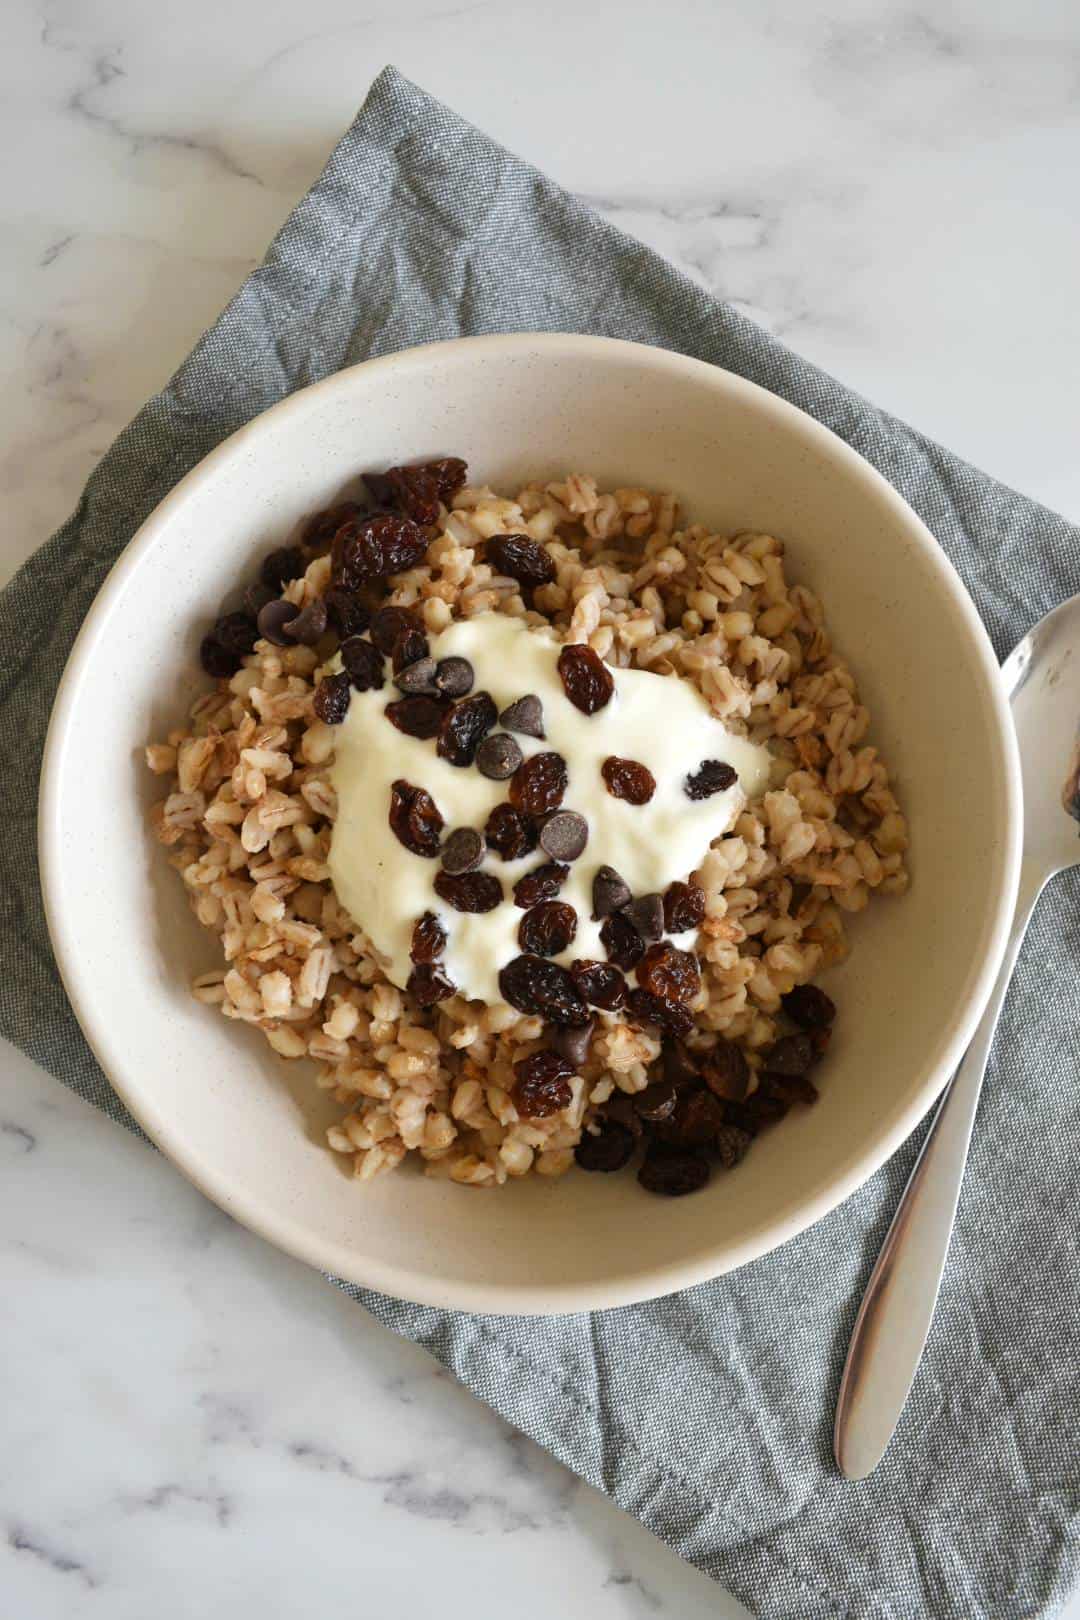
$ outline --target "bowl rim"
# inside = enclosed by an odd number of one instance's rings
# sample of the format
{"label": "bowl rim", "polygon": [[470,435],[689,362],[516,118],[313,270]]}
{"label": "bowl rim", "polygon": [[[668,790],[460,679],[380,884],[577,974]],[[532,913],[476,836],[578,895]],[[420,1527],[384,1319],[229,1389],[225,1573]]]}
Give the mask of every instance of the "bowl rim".
{"label": "bowl rim", "polygon": [[[614,1307],[651,1299],[715,1278],[767,1253],[819,1221],[865,1183],[911,1134],[944,1090],[983,1012],[1004,954],[1018,886],[1022,832],[1021,771],[1008,700],[989,636],[966,589],[931,531],[879,471],[822,423],[776,394],[723,367],[665,349],[618,339],[567,333],[520,332],[441,340],[360,362],[292,393],[239,428],[200,460],[155,507],[124,548],[95,597],[69,655],[56,693],[43,752],[38,809],[38,851],[45,916],[61,979],[83,1033],[112,1087],[157,1147],[200,1191],[240,1223],[298,1259],[356,1285],[424,1305],[482,1313],[544,1315]],[[427,367],[466,349],[478,355],[541,351],[610,360],[684,375],[736,396],[797,432],[855,481],[869,482],[898,525],[919,548],[968,633],[968,650],[1000,756],[1004,824],[998,890],[987,933],[987,948],[964,1003],[954,1012],[923,1084],[895,1122],[803,1205],[733,1242],[602,1285],[464,1284],[418,1272],[315,1235],[261,1197],[237,1195],[223,1176],[191,1150],[126,1064],[121,1034],[97,1013],[60,895],[62,765],[80,685],[96,653],[106,620],[145,554],[156,544],[190,494],[263,431],[268,419],[302,418],[313,402],[348,386],[354,374]]]}

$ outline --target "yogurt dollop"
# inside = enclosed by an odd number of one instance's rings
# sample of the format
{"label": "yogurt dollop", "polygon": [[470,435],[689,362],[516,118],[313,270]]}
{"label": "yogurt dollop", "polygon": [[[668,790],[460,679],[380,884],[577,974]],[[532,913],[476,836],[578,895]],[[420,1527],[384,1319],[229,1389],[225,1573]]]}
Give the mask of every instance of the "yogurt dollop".
{"label": "yogurt dollop", "polygon": [[[475,672],[474,692],[489,691],[499,712],[525,694],[536,694],[543,705],[545,740],[516,736],[524,755],[553,750],[566,760],[568,784],[562,807],[579,812],[588,822],[589,840],[558,895],[577,912],[577,937],[556,960],[567,965],[576,958],[607,959],[592,917],[592,881],[601,864],[615,868],[636,896],[663,891],[675,880],[684,880],[700,865],[711,842],[729,828],[746,800],[765,791],[770,767],[769,751],[730,733],[689,682],[643,670],[614,669],[615,691],[610,703],[590,717],[567,699],[556,665],[561,644],[552,633],[504,615],[487,613],[454,623],[430,641],[431,656],[468,658]],[[390,687],[352,695],[347,716],[337,730],[333,782],[339,802],[328,865],[338,898],[367,937],[392,982],[404,988],[411,970],[410,949],[414,924],[425,911],[435,913],[446,931],[445,971],[464,997],[502,1006],[498,971],[521,950],[517,936],[524,912],[513,903],[512,887],[520,876],[549,859],[541,850],[511,862],[487,852],[482,868],[501,879],[505,901],[483,915],[458,913],[436,895],[433,885],[441,863],[412,854],[396,839],[388,820],[391,784],[400,777],[429,792],[445,821],[446,834],[464,825],[482,831],[492,808],[507,799],[508,783],[489,780],[475,767],[457,767],[438,757],[434,743],[405,736],[386,719],[384,709],[400,695]],[[611,755],[644,763],[657,781],[651,801],[639,806],[611,796],[600,771]],[[737,771],[738,783],[708,799],[694,801],[684,792],[684,780],[706,759],[723,760]]]}

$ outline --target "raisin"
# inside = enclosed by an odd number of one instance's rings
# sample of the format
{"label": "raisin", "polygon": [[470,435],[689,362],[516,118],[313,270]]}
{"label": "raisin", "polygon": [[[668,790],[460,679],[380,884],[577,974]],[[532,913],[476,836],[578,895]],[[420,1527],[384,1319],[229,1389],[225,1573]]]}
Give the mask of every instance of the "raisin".
{"label": "raisin", "polygon": [[700,801],[726,790],[737,782],[737,774],[733,767],[725,762],[714,760],[704,760],[697,772],[687,776],[684,783],[684,791],[691,800]]}
{"label": "raisin", "polygon": [[410,609],[394,604],[388,604],[379,608],[372,617],[370,629],[371,640],[381,653],[388,657],[392,655],[397,640],[404,631],[412,629],[422,632],[416,617]]}
{"label": "raisin", "polygon": [[767,1078],[763,1078],[758,1087],[743,1103],[725,1103],[725,1113],[729,1123],[738,1127],[752,1137],[783,1118],[789,1110],[790,1101],[777,1093],[768,1082]]}
{"label": "raisin", "polygon": [[626,981],[619,969],[608,964],[586,959],[577,959],[571,965],[571,972],[579,992],[590,1005],[613,1012],[623,1005],[627,991]]}
{"label": "raisin", "polygon": [[730,1169],[744,1157],[753,1140],[750,1134],[736,1126],[727,1124],[718,1132],[713,1145],[713,1151],[724,1169]]}
{"label": "raisin", "polygon": [[465,483],[468,469],[467,464],[463,459],[456,457],[442,457],[426,463],[426,470],[435,478],[443,503],[449,507],[453,499]]}
{"label": "raisin", "polygon": [[637,965],[638,984],[653,995],[666,1000],[689,1002],[700,990],[700,974],[697,962],[693,955],[679,949],[668,942],[651,945]]}
{"label": "raisin", "polygon": [[267,587],[280,593],[284,586],[304,573],[306,564],[303,552],[299,547],[284,547],[271,552],[264,558],[260,571],[260,578]]}
{"label": "raisin", "polygon": [[385,715],[395,727],[406,735],[427,741],[437,735],[444,713],[444,706],[432,698],[425,696],[410,696],[388,703],[385,709]]}
{"label": "raisin", "polygon": [[662,1050],[661,1063],[663,1078],[673,1084],[677,1090],[697,1087],[700,1083],[701,1078],[692,1056],[682,1042],[676,1039],[665,1039]]}
{"label": "raisin", "polygon": [[345,523],[362,515],[363,510],[357,502],[348,500],[315,514],[308,522],[303,533],[303,544],[310,552],[323,553],[329,548],[338,529]]}
{"label": "raisin", "polygon": [[583,1027],[591,1022],[591,1016],[568,971],[556,963],[534,955],[524,954],[514,958],[499,972],[499,987],[503,998],[519,1011],[538,1015],[555,1024]]}
{"label": "raisin", "polygon": [[450,834],[442,846],[441,861],[444,870],[454,875],[459,875],[476,869],[481,864],[485,851],[485,843],[481,835],[470,827],[459,827]]}
{"label": "raisin", "polygon": [[350,684],[349,677],[344,671],[323,678],[316,689],[313,701],[313,709],[317,718],[329,725],[337,725],[343,722],[348,710],[350,698]]}
{"label": "raisin", "polygon": [[836,1006],[830,997],[816,985],[805,984],[796,987],[782,998],[782,1005],[786,1014],[803,1029],[810,1031],[827,1029],[834,1022],[836,1015]]}
{"label": "raisin", "polygon": [[[459,458],[447,457],[417,465],[392,467],[385,474],[366,474],[363,479],[373,498],[382,504],[399,505],[418,522],[431,523],[437,520],[439,500],[449,506],[454,496],[463,485],[467,474],[467,464]],[[433,512],[429,503],[429,490],[434,494],[435,502]]]}
{"label": "raisin", "polygon": [[685,1036],[692,1030],[694,1021],[691,1013],[682,1002],[656,996],[643,988],[629,990],[626,1005],[628,1022],[637,1027],[653,1025],[674,1035]]}
{"label": "raisin", "polygon": [[519,1114],[524,1118],[540,1118],[549,1117],[570,1105],[573,1095],[569,1080],[573,1071],[566,1059],[554,1051],[540,1050],[513,1064],[515,1079],[513,1099]]}
{"label": "raisin", "polygon": [[817,1029],[809,1031],[812,1046],[814,1050],[813,1064],[819,1063],[826,1056],[833,1031],[830,1027],[825,1029]]}
{"label": "raisin", "polygon": [[280,648],[290,644],[290,637],[285,633],[286,627],[300,618],[300,611],[295,605],[283,598],[275,598],[265,605],[259,612],[257,623],[259,637]]}
{"label": "raisin", "polygon": [[638,1173],[639,1184],[647,1190],[665,1196],[683,1196],[701,1189],[709,1180],[709,1165],[700,1154],[685,1152],[653,1143]]}
{"label": "raisin", "polygon": [[524,534],[503,534],[489,537],[486,547],[486,559],[497,573],[514,579],[527,588],[532,588],[549,583],[556,578],[555,561],[542,543]]}
{"label": "raisin", "polygon": [[575,1072],[579,1072],[588,1057],[596,1020],[590,1017],[586,1024],[579,1026],[561,1026],[554,1029],[551,1037],[556,1051],[567,1060]]}
{"label": "raisin", "polygon": [[438,483],[427,467],[421,465],[392,467],[382,474],[364,474],[364,482],[372,496],[380,505],[400,509],[417,524],[432,525],[439,516],[440,497]]}
{"label": "raisin", "polygon": [[769,1075],[768,1082],[771,1091],[782,1098],[789,1104],[799,1102],[811,1106],[818,1101],[818,1091],[807,1075],[791,1076],[783,1076]]}
{"label": "raisin", "polygon": [[566,790],[568,778],[566,763],[560,754],[553,752],[542,752],[533,755],[521,765],[512,778],[508,792],[511,804],[518,810],[533,816],[541,816],[557,809],[561,803]]}
{"label": "raisin", "polygon": [[384,686],[384,660],[382,655],[365,637],[350,637],[340,645],[340,654],[343,666],[352,684],[358,691],[379,690]]}
{"label": "raisin", "polygon": [[644,1135],[644,1127],[634,1105],[635,1099],[616,1090],[608,1101],[601,1108],[600,1117],[603,1122],[613,1121],[631,1133],[636,1144],[641,1141]]}
{"label": "raisin", "polygon": [[402,628],[393,645],[391,657],[393,673],[398,674],[428,657],[428,641],[423,631],[417,627],[410,625]]}
{"label": "raisin", "polygon": [[537,848],[538,839],[536,827],[530,819],[522,815],[507,802],[495,806],[488,818],[484,831],[488,846],[503,859],[509,861],[525,856]]}
{"label": "raisin", "polygon": [[593,921],[597,920],[619,911],[631,901],[632,896],[630,888],[618,873],[609,865],[602,865],[597,869],[592,885]]}
{"label": "raisin", "polygon": [[465,767],[473,763],[479,742],[494,725],[497,717],[496,705],[488,692],[478,692],[452,705],[446,712],[441,723],[437,745],[437,754],[454,766]]}
{"label": "raisin", "polygon": [[554,859],[560,861],[574,861],[581,855],[588,841],[588,825],[584,817],[575,811],[561,809],[545,815],[540,822],[539,837],[541,848]]}
{"label": "raisin", "polygon": [[469,913],[484,913],[494,910],[503,900],[502,884],[494,875],[482,871],[454,874],[442,870],[435,876],[434,887],[437,895],[458,911]]}
{"label": "raisin", "polygon": [[680,933],[699,928],[705,917],[706,898],[704,891],[697,883],[684,883],[676,881],[671,884],[664,895],[664,918],[665,930],[672,934]]}
{"label": "raisin", "polygon": [[714,1047],[701,1056],[701,1073],[706,1085],[717,1096],[727,1101],[742,1102],[746,1098],[750,1081],[750,1068],[742,1049],[732,1040],[719,1036]]}
{"label": "raisin", "polygon": [[414,854],[426,858],[433,858],[438,855],[441,835],[444,825],[443,817],[428,792],[402,779],[397,779],[391,789],[389,819],[391,828],[404,847]]}
{"label": "raisin", "polygon": [[268,603],[276,599],[276,593],[260,581],[248,585],[244,590],[242,600],[243,610],[248,616],[257,620],[260,612]]}
{"label": "raisin", "polygon": [[201,641],[199,656],[201,665],[206,673],[217,679],[228,678],[238,671],[242,663],[241,656],[221,646],[212,635],[208,635]]}
{"label": "raisin", "polygon": [[426,963],[414,966],[407,980],[406,987],[421,1007],[428,1007],[455,994],[457,988],[440,967]]}
{"label": "raisin", "polygon": [[417,920],[413,930],[410,955],[413,963],[419,965],[432,963],[443,957],[446,941],[446,934],[442,924],[432,912],[426,912]]}
{"label": "raisin", "polygon": [[567,903],[556,900],[544,900],[528,910],[519,924],[518,939],[523,951],[547,957],[555,956],[566,950],[576,935],[577,919],[575,909]]}
{"label": "raisin", "polygon": [[670,1081],[661,1079],[654,1081],[632,1099],[640,1119],[651,1125],[662,1123],[671,1117],[675,1109],[679,1094],[674,1084]]}
{"label": "raisin", "polygon": [[614,797],[636,806],[645,805],[654,796],[657,782],[651,772],[640,762],[610,755],[601,765],[601,773],[609,793]]}
{"label": "raisin", "polygon": [[597,1134],[584,1134],[575,1149],[575,1161],[581,1169],[591,1172],[614,1172],[623,1168],[633,1155],[636,1144],[632,1130],[614,1120],[607,1120]]}
{"label": "raisin", "polygon": [[259,633],[255,622],[246,612],[233,612],[221,616],[214,625],[212,634],[219,644],[229,651],[247,656],[253,649]]}
{"label": "raisin", "polygon": [[814,1048],[808,1035],[802,1033],[782,1038],[764,1055],[764,1068],[771,1074],[786,1076],[802,1075],[810,1068],[814,1060]]}
{"label": "raisin", "polygon": [[371,616],[367,607],[353,592],[337,587],[330,587],[325,596],[329,624],[342,640],[359,635],[368,628]]}
{"label": "raisin", "polygon": [[530,909],[542,901],[554,899],[558,894],[569,873],[567,866],[552,862],[548,862],[534,869],[518,880],[514,886],[513,895],[515,904],[524,909]]}
{"label": "raisin", "polygon": [[367,580],[398,574],[414,566],[423,559],[429,543],[427,533],[409,518],[393,513],[378,513],[346,522],[335,535],[331,553],[331,584],[354,591]]}
{"label": "raisin", "polygon": [[596,652],[586,644],[571,644],[563,647],[558,657],[558,670],[567,698],[583,713],[591,715],[608,704],[614,692],[614,680],[611,672]]}
{"label": "raisin", "polygon": [[675,1105],[666,1118],[656,1123],[654,1129],[657,1139],[671,1146],[686,1149],[709,1149],[728,1122],[724,1106],[711,1092],[705,1090],[679,1092]]}
{"label": "raisin", "polygon": [[606,918],[600,930],[600,938],[606,952],[608,960],[627,973],[634,968],[644,953],[645,943],[629,919],[622,913],[614,913]]}

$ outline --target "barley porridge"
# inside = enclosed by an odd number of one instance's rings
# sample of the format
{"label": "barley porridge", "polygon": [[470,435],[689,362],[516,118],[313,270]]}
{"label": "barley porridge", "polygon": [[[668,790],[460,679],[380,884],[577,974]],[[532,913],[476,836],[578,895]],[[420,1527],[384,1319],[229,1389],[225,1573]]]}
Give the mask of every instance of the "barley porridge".
{"label": "barley porridge", "polygon": [[152,818],[200,921],[221,940],[222,965],[196,979],[193,994],[231,1018],[258,1026],[282,1058],[315,1060],[316,1081],[343,1109],[327,1140],[364,1180],[414,1157],[428,1173],[473,1186],[635,1164],[643,1187],[674,1196],[739,1162],[755,1137],[793,1107],[813,1104],[837,1009],[813,979],[847,953],[845,915],[907,889],[907,829],[848,667],[832,650],[820,600],[786,575],[783,543],[765,533],[722,535],[682,521],[675,496],[634,488],[603,491],[585,474],[504,496],[466,482],[465,463],[452,459],[365,476],[368,501],[347,501],[310,519],[297,543],[268,554],[240,609],[221,615],[202,643],[202,664],[217,684],[194,704],[187,724],[147,749],[148,764],[170,787]]}

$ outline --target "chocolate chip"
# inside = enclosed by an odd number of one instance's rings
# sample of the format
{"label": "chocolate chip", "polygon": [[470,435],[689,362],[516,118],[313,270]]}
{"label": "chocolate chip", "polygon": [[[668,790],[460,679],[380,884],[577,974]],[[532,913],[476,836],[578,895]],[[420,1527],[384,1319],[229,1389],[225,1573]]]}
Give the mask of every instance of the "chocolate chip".
{"label": "chocolate chip", "polygon": [[554,1049],[572,1065],[576,1072],[587,1058],[596,1021],[593,1017],[582,1027],[563,1026],[555,1029],[551,1032],[551,1042]]}
{"label": "chocolate chip", "polygon": [[543,723],[543,708],[540,698],[533,694],[529,694],[509,704],[499,716],[500,722],[507,730],[542,740],[546,739]]}
{"label": "chocolate chip", "polygon": [[483,775],[492,780],[501,781],[510,778],[521,764],[523,759],[521,748],[513,737],[504,732],[489,734],[478,746],[475,758],[476,766]]}
{"label": "chocolate chip", "polygon": [[327,607],[324,599],[316,596],[293,618],[284,627],[284,633],[291,641],[308,646],[314,646],[324,634],[327,626]]}
{"label": "chocolate chip", "polygon": [[460,875],[474,870],[481,864],[485,851],[485,845],[482,835],[471,827],[461,827],[454,830],[445,841],[440,852],[442,868],[451,875]]}
{"label": "chocolate chip", "polygon": [[625,913],[643,940],[648,944],[658,941],[663,937],[664,927],[663,897],[657,893],[640,897],[625,908]]}
{"label": "chocolate chip", "polygon": [[444,696],[456,699],[464,696],[471,691],[474,681],[474,669],[466,658],[454,656],[443,659],[438,662],[434,677],[435,689]]}
{"label": "chocolate chip", "polygon": [[284,627],[299,616],[300,611],[295,604],[281,598],[274,598],[260,610],[257,621],[259,635],[277,647],[286,647],[292,644],[290,638],[284,632]]}
{"label": "chocolate chip", "polygon": [[554,860],[568,862],[575,860],[581,855],[588,841],[588,825],[584,817],[573,811],[560,809],[552,812],[542,820],[539,836],[540,847]]}
{"label": "chocolate chip", "polygon": [[432,695],[437,689],[435,683],[436,664],[434,659],[429,656],[419,659],[398,672],[394,677],[394,684],[404,693],[411,695]]}
{"label": "chocolate chip", "polygon": [[674,1084],[667,1080],[656,1080],[634,1097],[633,1101],[640,1118],[650,1123],[662,1121],[670,1117],[675,1108],[678,1093]]}
{"label": "chocolate chip", "polygon": [[618,873],[609,865],[603,865],[598,868],[593,880],[592,896],[593,908],[592,915],[594,921],[619,911],[631,902],[632,896],[630,888]]}

